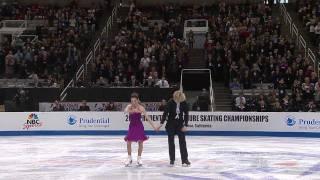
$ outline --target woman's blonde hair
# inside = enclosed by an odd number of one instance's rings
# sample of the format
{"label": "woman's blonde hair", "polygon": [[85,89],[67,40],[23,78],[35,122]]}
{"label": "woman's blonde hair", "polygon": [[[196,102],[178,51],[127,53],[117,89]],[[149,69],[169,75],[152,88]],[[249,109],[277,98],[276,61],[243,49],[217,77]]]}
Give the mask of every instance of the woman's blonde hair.
{"label": "woman's blonde hair", "polygon": [[182,102],[186,100],[186,96],[185,95],[181,90],[178,90],[174,92],[173,95],[173,100],[178,103]]}

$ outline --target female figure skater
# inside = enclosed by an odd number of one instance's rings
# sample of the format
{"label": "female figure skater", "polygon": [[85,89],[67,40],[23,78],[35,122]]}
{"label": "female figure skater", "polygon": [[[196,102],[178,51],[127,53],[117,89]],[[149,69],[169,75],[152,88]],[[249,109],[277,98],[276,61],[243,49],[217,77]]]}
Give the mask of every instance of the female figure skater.
{"label": "female figure skater", "polygon": [[156,128],[149,117],[146,113],[145,109],[140,103],[139,98],[137,93],[132,93],[131,96],[131,103],[125,108],[125,112],[130,114],[129,115],[129,122],[130,120],[129,129],[127,135],[125,138],[126,143],[127,141],[127,146],[128,158],[125,163],[126,167],[133,163],[132,162],[131,151],[132,153],[131,144],[133,142],[138,142],[139,145],[138,150],[137,165],[140,166],[142,165],[141,155],[143,150],[143,142],[148,139],[144,132],[144,128],[143,124],[141,120],[142,114],[146,118],[152,127],[156,130]]}

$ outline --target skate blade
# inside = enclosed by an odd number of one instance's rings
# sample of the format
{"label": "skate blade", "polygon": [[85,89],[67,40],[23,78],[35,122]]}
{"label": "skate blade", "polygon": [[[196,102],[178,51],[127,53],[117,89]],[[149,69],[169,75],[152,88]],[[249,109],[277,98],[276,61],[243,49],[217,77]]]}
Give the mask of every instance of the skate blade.
{"label": "skate blade", "polygon": [[132,164],[132,160],[129,164],[125,164],[125,167],[130,167]]}
{"label": "skate blade", "polygon": [[137,164],[136,166],[138,167],[142,167],[144,165],[142,164]]}
{"label": "skate blade", "polygon": [[192,165],[182,164],[182,167],[190,167]]}

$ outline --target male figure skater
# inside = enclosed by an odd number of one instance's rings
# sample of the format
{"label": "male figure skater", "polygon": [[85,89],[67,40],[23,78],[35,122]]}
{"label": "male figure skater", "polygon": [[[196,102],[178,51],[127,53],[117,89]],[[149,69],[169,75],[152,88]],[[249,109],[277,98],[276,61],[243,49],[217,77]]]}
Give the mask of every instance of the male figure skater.
{"label": "male figure skater", "polygon": [[176,134],[177,134],[179,138],[180,154],[181,154],[182,166],[190,166],[191,163],[189,162],[188,157],[187,146],[186,148],[185,132],[187,131],[188,121],[188,104],[186,103],[186,99],[185,95],[182,91],[178,90],[180,91],[175,91],[173,95],[173,99],[169,100],[164,110],[163,117],[160,123],[160,126],[156,129],[158,130],[162,127],[165,121],[167,120],[166,126],[165,126],[168,136],[169,151],[170,161],[170,165],[172,166],[174,165],[175,157],[175,149],[174,138]]}

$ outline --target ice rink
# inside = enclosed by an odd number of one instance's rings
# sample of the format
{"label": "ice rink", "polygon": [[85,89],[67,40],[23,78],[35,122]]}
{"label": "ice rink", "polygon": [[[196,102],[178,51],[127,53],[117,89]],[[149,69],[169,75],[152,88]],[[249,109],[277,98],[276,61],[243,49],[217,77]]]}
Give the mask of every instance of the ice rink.
{"label": "ice rink", "polygon": [[[126,158],[126,145],[122,136],[53,136],[29,137],[0,137],[1,156],[0,161],[0,179],[9,180],[13,179],[22,180],[40,180],[107,180],[112,179],[119,180],[123,179],[134,180],[180,179],[195,180],[220,179],[259,179],[263,180],[286,179],[290,180],[299,179],[320,179],[320,139],[314,138],[287,138],[265,137],[222,137],[188,136],[187,142],[191,167],[181,167],[179,150],[176,148],[177,160],[175,167],[168,167],[168,153],[167,140],[165,136],[153,136],[146,142],[143,157],[144,167],[135,166],[127,167],[123,165]],[[134,145],[134,152],[137,152],[136,145]],[[133,154],[135,164],[136,153]],[[178,138],[175,144],[178,148]]]}

